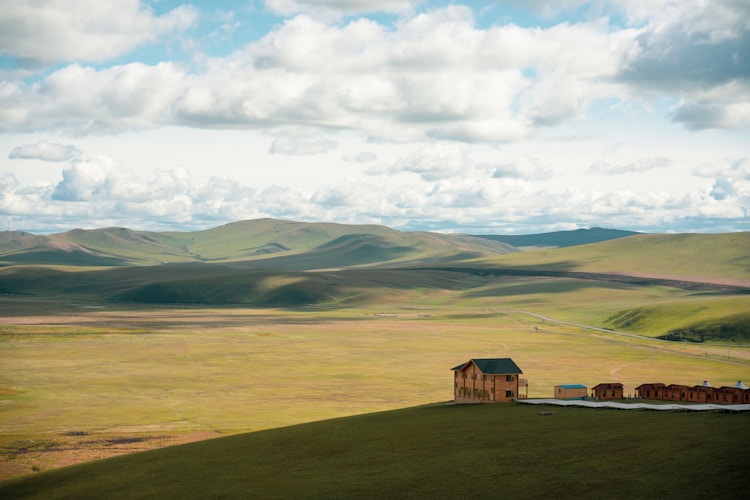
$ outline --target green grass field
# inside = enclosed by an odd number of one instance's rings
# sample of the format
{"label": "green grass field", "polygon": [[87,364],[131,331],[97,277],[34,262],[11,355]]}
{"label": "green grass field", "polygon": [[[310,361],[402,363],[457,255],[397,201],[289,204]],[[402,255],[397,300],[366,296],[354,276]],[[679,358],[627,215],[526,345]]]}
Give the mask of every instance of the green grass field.
{"label": "green grass field", "polygon": [[[590,387],[600,382],[621,381],[629,394],[637,384],[654,381],[697,384],[707,379],[717,386],[750,379],[750,349],[741,345],[713,346],[663,342],[555,324],[528,315],[448,303],[429,296],[431,307],[414,305],[300,310],[183,307],[177,308],[80,304],[75,303],[38,305],[16,298],[18,316],[6,316],[0,329],[0,442],[6,466],[11,455],[30,472],[32,467],[43,470],[49,467],[44,454],[17,454],[18,442],[61,442],[73,432],[111,439],[204,431],[229,434],[266,429],[312,421],[446,401],[452,398],[452,367],[473,357],[513,357],[529,380],[529,397],[550,397],[557,383],[583,383]],[[30,310],[46,310],[42,316],[28,316]]]}
{"label": "green grass field", "polygon": [[[46,481],[72,481],[54,491],[78,497],[121,492],[121,483],[159,476],[170,485],[146,487],[142,496],[155,496],[210,473],[219,482],[234,480],[233,466],[255,480],[217,486],[218,495],[257,491],[284,497],[310,479],[311,496],[329,496],[336,491],[361,496],[428,496],[436,491],[480,491],[500,482],[522,497],[524,470],[502,462],[507,474],[492,467],[499,450],[510,450],[533,476],[534,497],[573,487],[579,497],[654,496],[621,481],[644,474],[656,497],[675,492],[662,478],[688,469],[687,460],[700,451],[714,458],[715,473],[734,494],[737,470],[721,465],[739,451],[722,452],[728,438],[706,439],[715,428],[730,435],[736,422],[747,424],[747,416],[669,416],[563,409],[545,424],[529,409],[436,409],[432,406],[348,420],[328,420],[445,402],[452,398],[452,367],[475,357],[513,357],[529,381],[529,397],[550,397],[556,384],[622,382],[628,395],[643,382],[727,385],[750,380],[750,294],[707,287],[695,289],[563,277],[492,274],[498,268],[601,272],[643,272],[714,282],[747,282],[747,232],[729,235],[643,235],[593,245],[513,254],[482,261],[455,263],[482,248],[473,240],[422,235],[395,238],[382,227],[367,237],[340,226],[290,224],[266,221],[251,226],[267,233],[246,238],[247,225],[225,226],[207,234],[149,234],[110,229],[71,235],[98,247],[103,255],[119,253],[142,264],[173,251],[226,260],[223,264],[189,263],[134,267],[12,266],[0,267],[0,452],[0,480],[34,472],[42,495]],[[280,445],[274,469],[265,469],[257,455],[243,453],[238,463],[228,450],[206,463],[196,454],[175,459],[174,472],[137,466],[139,459],[95,463],[94,468],[130,463],[110,484],[96,472],[80,472],[97,479],[83,487],[74,476],[36,475],[63,465],[222,434],[237,435],[238,441],[209,441],[230,446],[266,435],[272,444],[247,444],[253,449]],[[387,454],[374,435],[405,443],[404,429],[383,429],[402,421],[406,427],[431,429],[434,448],[426,448],[430,455],[451,457],[453,476],[447,477],[448,464],[438,460],[417,486],[416,454],[407,452],[403,462],[383,467]],[[369,435],[338,431],[363,447],[353,451],[342,441],[331,450],[304,433],[350,422],[372,422]],[[664,422],[670,429],[698,422],[689,432],[702,432],[700,439],[679,445],[678,435],[652,443]],[[599,441],[623,454],[622,462],[599,466],[587,457],[607,458],[591,451]],[[331,480],[332,471],[347,464],[370,463],[357,453],[373,457],[372,483],[353,484],[368,473],[359,465]],[[516,419],[538,427],[512,427],[527,443],[502,444],[507,421]],[[377,262],[403,263],[427,258],[429,268],[374,268]],[[560,465],[549,453],[558,448],[577,458]],[[631,448],[605,432],[623,426]],[[563,436],[553,439],[539,428],[557,422]],[[254,268],[260,258],[268,265],[291,263],[288,270]],[[467,428],[448,428],[457,417],[475,419]],[[681,493],[711,493],[697,483]],[[247,252],[257,260],[227,263]],[[678,484],[693,485],[691,476],[680,473]],[[637,452],[648,466],[629,463]],[[196,444],[196,453],[214,453]],[[234,253],[222,257],[222,244]],[[312,427],[287,427],[317,421]],[[690,341],[667,342],[658,336]],[[636,436],[642,426],[646,441]],[[577,420],[583,429],[570,429]]]}
{"label": "green grass field", "polygon": [[449,498],[459,497],[526,498],[742,498],[746,497],[750,414],[653,412],[556,408],[542,417],[539,408],[506,403],[477,406],[434,405],[325,421],[227,437],[84,464],[0,484],[0,496],[7,498]]}

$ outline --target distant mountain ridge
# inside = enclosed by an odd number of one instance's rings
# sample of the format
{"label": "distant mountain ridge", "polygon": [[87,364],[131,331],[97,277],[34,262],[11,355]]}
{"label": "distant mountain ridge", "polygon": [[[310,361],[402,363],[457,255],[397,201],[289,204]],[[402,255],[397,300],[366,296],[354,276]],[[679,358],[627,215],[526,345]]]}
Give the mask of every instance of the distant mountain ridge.
{"label": "distant mountain ridge", "polygon": [[610,229],[595,227],[595,228],[553,232],[536,234],[520,235],[474,235],[474,236],[491,240],[498,241],[512,245],[516,247],[567,247],[595,243],[637,235],[642,233],[631,231],[614,229]]}
{"label": "distant mountain ridge", "polygon": [[516,248],[505,243],[471,236],[420,232],[402,232],[384,226],[294,222],[272,219],[258,219],[232,223],[206,230],[191,232],[160,232],[138,231],[125,228],[79,229],[47,236],[15,231],[0,232],[0,263],[93,266],[152,265],[162,263],[189,263],[252,262],[256,268],[280,268],[291,270],[365,266],[387,263],[398,265],[406,263],[433,263],[449,260],[458,260],[518,252]]}
{"label": "distant mountain ridge", "polygon": [[385,226],[298,222],[272,219],[258,219],[230,223],[212,229],[190,232],[162,232],[140,231],[124,228],[78,229],[51,235],[36,235],[20,231],[7,231],[0,233],[0,261],[9,264],[32,264],[92,266],[150,265],[161,263],[252,261],[256,267],[302,270],[316,268],[363,266],[386,262],[393,264],[414,263],[421,264],[477,258],[519,252],[518,247],[567,247],[609,240],[639,234],[635,232],[600,228],[516,236],[447,234],[424,232],[402,232]]}
{"label": "distant mountain ridge", "polygon": [[[403,232],[382,226],[305,223],[264,219],[235,223],[197,232],[149,232],[118,228],[71,231],[57,235],[39,236],[21,232],[0,232],[0,295],[18,298],[58,298],[120,303],[241,305],[271,307],[332,307],[412,301],[474,301],[478,304],[513,303],[513,296],[577,290],[646,287],[654,289],[686,290],[708,302],[717,296],[750,295],[750,232],[707,234],[640,234],[571,247],[568,231],[546,236],[545,247],[527,247],[525,252],[503,242],[475,236],[424,232]],[[612,308],[605,326],[650,324],[668,316],[670,328],[659,329],[658,334],[682,338],[747,339],[747,316],[735,314],[736,305],[710,315],[698,307],[668,313],[638,304]],[[603,229],[571,232],[584,244]],[[610,236],[629,232],[614,231]]]}

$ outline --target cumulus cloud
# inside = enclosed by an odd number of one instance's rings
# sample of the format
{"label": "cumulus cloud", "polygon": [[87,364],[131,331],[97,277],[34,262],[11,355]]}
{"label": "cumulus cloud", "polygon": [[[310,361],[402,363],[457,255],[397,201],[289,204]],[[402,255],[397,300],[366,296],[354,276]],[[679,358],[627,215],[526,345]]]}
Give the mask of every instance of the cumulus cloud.
{"label": "cumulus cloud", "polygon": [[8,156],[9,159],[33,159],[51,162],[59,162],[68,161],[80,155],[81,151],[74,145],[66,145],[44,141],[40,141],[34,144],[28,144],[15,147]]}
{"label": "cumulus cloud", "polygon": [[94,205],[101,204],[109,206],[128,206],[130,211],[140,212],[163,213],[165,205],[171,205],[189,200],[191,187],[190,176],[185,169],[179,167],[167,170],[156,170],[150,179],[139,178],[110,158],[102,155],[85,155],[70,162],[62,171],[62,178],[54,187],[50,195],[51,201],[64,202],[82,202]]}
{"label": "cumulus cloud", "polygon": [[[582,118],[598,99],[630,100],[661,92],[679,100],[670,117],[692,129],[750,127],[750,23],[742,2],[723,0],[710,4],[701,0],[603,2],[587,6],[598,15],[574,24],[565,22],[545,28],[527,28],[508,23],[478,28],[472,9],[457,4],[413,13],[414,2],[395,0],[388,2],[323,0],[317,1],[276,0],[267,2],[267,9],[282,15],[293,15],[260,39],[225,57],[203,58],[201,64],[189,69],[170,62],[148,65],[134,63],[99,69],[79,64],[67,65],[36,82],[6,81],[0,84],[0,127],[14,130],[63,129],[80,134],[172,124],[211,128],[253,128],[269,130],[300,123],[321,129],[357,129],[377,140],[404,141],[432,139],[471,142],[508,142],[528,139],[544,127],[557,127]],[[193,11],[176,9],[159,18],[136,0],[122,0],[121,4],[106,2],[80,3],[69,13],[49,14],[64,10],[61,1],[52,1],[41,17],[29,3],[16,3],[2,23],[14,19],[15,29],[0,30],[4,50],[19,57],[41,57],[46,52],[58,60],[101,60],[193,23]],[[408,11],[392,26],[356,16],[337,23],[303,13],[320,8],[348,14],[387,10]],[[56,41],[37,41],[17,31],[29,24]],[[537,9],[581,7],[577,0],[566,3],[535,1]],[[104,26],[102,19],[108,19],[107,29],[69,30],[75,24]],[[624,16],[631,25],[622,27],[609,22],[614,12]]]}
{"label": "cumulus cloud", "polygon": [[61,128],[81,133],[176,124],[210,128],[254,128],[270,130],[300,124],[321,129],[356,129],[377,140],[404,141],[429,139],[498,142],[517,141],[532,136],[536,127],[558,125],[582,116],[593,100],[619,92],[609,80],[630,57],[635,40],[628,30],[609,33],[604,25],[562,25],[548,29],[527,29],[512,25],[477,28],[471,9],[455,5],[402,18],[393,28],[361,17],[341,25],[330,25],[303,15],[289,19],[260,40],[225,58],[208,59],[194,74],[170,62],[151,66],[135,63],[100,70],[76,64],[61,68],[34,85],[12,84],[0,93],[0,117],[5,128],[22,129]]}
{"label": "cumulus cloud", "polygon": [[663,0],[652,5],[635,1],[624,3],[623,9],[632,17],[646,23],[637,38],[638,45],[637,56],[621,68],[618,77],[621,81],[642,92],[660,92],[679,97],[680,101],[671,118],[694,130],[713,128],[742,128],[750,126],[750,10],[747,3],[734,0],[717,0],[716,2]]}
{"label": "cumulus cloud", "polygon": [[78,160],[65,167],[62,173],[62,179],[57,185],[53,194],[53,199],[63,201],[87,201],[102,197],[104,184],[115,163],[111,159],[104,157]]}
{"label": "cumulus cloud", "polygon": [[682,123],[690,130],[717,129],[738,129],[750,127],[750,80],[745,83],[735,81],[703,91],[694,92],[689,96],[682,99],[672,112],[672,120]]}
{"label": "cumulus cloud", "polygon": [[519,179],[536,180],[550,178],[553,174],[551,169],[543,165],[539,159],[527,156],[520,156],[500,162],[495,165],[485,165],[493,171],[492,177],[498,179]]}
{"label": "cumulus cloud", "polygon": [[580,224],[646,230],[670,228],[713,231],[742,224],[750,207],[750,162],[743,158],[718,166],[706,167],[699,173],[714,180],[713,187],[676,194],[647,189],[642,191],[616,190],[604,192],[574,188],[544,188],[519,178],[461,175],[431,181],[418,177],[409,183],[392,183],[378,177],[348,180],[308,190],[273,185],[260,190],[249,188],[229,179],[213,177],[197,186],[186,169],[159,170],[147,178],[136,175],[106,157],[92,156],[73,161],[64,169],[62,180],[55,185],[21,186],[13,175],[0,176],[0,211],[19,220],[34,220],[50,229],[64,222],[67,228],[123,225],[140,229],[159,229],[165,226],[192,228],[218,225],[230,221],[262,217],[272,217],[297,220],[325,220],[350,223],[379,223],[402,229],[435,229],[483,232],[540,231],[576,227]]}
{"label": "cumulus cloud", "polygon": [[186,29],[196,21],[197,13],[192,7],[180,6],[161,16],[155,16],[150,8],[139,0],[113,0],[104,2],[96,0],[46,0],[42,2],[20,1],[3,2],[3,14],[0,18],[0,53],[9,55],[20,60],[38,64],[48,64],[60,61],[93,61],[100,62],[124,54],[140,44],[153,41],[165,35]]}
{"label": "cumulus cloud", "polygon": [[0,127],[6,130],[62,129],[80,134],[105,132],[134,128],[146,128],[161,124],[172,123],[170,109],[174,100],[182,93],[186,84],[184,71],[172,63],[161,63],[151,66],[139,62],[97,70],[90,67],[73,64],[52,73],[41,82],[29,87],[15,87],[4,93],[0,91]]}
{"label": "cumulus cloud", "polygon": [[668,158],[662,157],[656,157],[637,160],[633,162],[623,165],[612,165],[605,161],[598,161],[592,164],[588,169],[588,174],[603,175],[616,175],[632,173],[643,173],[654,169],[666,167],[672,163]]}
{"label": "cumulus cloud", "polygon": [[418,174],[422,179],[429,182],[458,176],[474,166],[465,147],[461,145],[448,143],[436,143],[422,148],[396,161],[391,170],[393,172],[409,172]]}
{"label": "cumulus cloud", "polygon": [[716,165],[707,165],[693,169],[694,174],[701,177],[713,179],[713,185],[709,195],[714,199],[720,201],[729,201],[733,200],[737,203],[738,207],[744,207],[745,210],[750,210],[750,160],[746,157],[741,157]]}

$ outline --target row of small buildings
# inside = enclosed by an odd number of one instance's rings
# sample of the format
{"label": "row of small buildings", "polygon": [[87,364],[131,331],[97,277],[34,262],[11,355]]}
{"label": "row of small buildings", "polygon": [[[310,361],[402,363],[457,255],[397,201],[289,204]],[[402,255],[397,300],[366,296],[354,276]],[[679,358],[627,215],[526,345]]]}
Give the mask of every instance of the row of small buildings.
{"label": "row of small buildings", "polygon": [[[528,381],[520,377],[523,373],[511,358],[485,358],[470,360],[453,368],[454,376],[454,399],[456,403],[489,403],[528,398]],[[635,388],[637,398],[647,400],[658,400],[703,403],[736,404],[750,404],[750,389],[739,380],[734,386],[712,387],[708,382],[695,386],[676,384],[650,383],[641,385]],[[622,383],[600,383],[592,388],[590,396],[586,386],[578,384],[562,384],[554,387],[554,399],[582,399],[590,397],[599,400],[613,400],[624,399],[624,388]]]}
{"label": "row of small buildings", "polygon": [[713,387],[705,380],[702,385],[691,386],[679,384],[647,383],[636,387],[637,397],[646,400],[653,400],[726,404],[750,404],[750,389],[739,380],[734,386],[722,386],[717,388]]}

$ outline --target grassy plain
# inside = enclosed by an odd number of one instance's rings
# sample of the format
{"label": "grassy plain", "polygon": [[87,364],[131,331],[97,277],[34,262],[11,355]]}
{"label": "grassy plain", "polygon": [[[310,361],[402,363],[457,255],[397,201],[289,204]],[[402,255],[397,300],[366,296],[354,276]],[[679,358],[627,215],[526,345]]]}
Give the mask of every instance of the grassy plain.
{"label": "grassy plain", "polygon": [[[707,379],[716,386],[750,379],[750,349],[742,345],[710,346],[635,338],[547,321],[515,311],[522,306],[546,313],[563,312],[564,304],[553,308],[554,299],[594,298],[595,292],[587,287],[554,289],[556,281],[546,281],[547,295],[535,289],[536,284],[517,281],[506,286],[528,287],[529,298],[522,294],[462,297],[447,291],[412,292],[388,298],[402,301],[347,308],[274,309],[140,306],[6,297],[0,305],[0,446],[4,454],[0,462],[0,478],[56,467],[64,462],[64,448],[93,443],[119,443],[142,440],[143,446],[164,444],[156,438],[248,432],[331,418],[447,401],[452,398],[452,368],[472,357],[513,357],[529,380],[529,397],[550,397],[555,384],[621,381],[627,395],[639,383],[655,381],[697,384]],[[670,296],[672,290],[633,291],[614,286],[607,292],[631,301],[647,301],[650,293]],[[98,446],[96,458],[133,450]]]}

